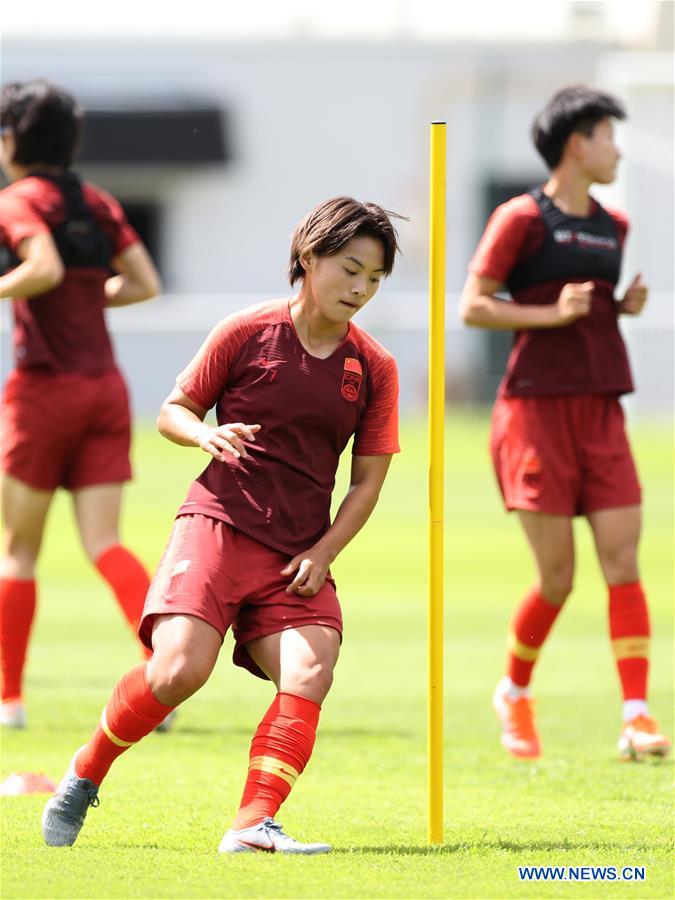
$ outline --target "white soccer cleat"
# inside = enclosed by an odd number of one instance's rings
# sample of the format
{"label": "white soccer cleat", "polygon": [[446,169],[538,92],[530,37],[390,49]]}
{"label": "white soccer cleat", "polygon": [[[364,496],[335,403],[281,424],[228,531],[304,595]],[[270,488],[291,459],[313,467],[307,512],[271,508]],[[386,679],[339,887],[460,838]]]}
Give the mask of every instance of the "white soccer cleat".
{"label": "white soccer cleat", "polygon": [[261,852],[299,854],[312,855],[330,852],[332,848],[329,844],[320,843],[302,844],[283,832],[282,826],[271,818],[267,816],[261,823],[239,830],[229,829],[224,836],[218,848],[218,853]]}
{"label": "white soccer cleat", "polygon": [[639,715],[630,721],[625,723],[618,742],[618,747],[620,759],[625,760],[641,761],[648,757],[665,757],[669,753],[671,746],[670,740],[660,732],[658,724],[653,718],[645,715]]}
{"label": "white soccer cleat", "polygon": [[26,727],[27,723],[25,711],[22,701],[19,699],[14,699],[5,701],[0,704],[0,726],[17,729],[21,729]]}
{"label": "white soccer cleat", "polygon": [[167,733],[172,730],[176,717],[176,708],[167,714],[167,716],[155,727],[154,731],[158,733]]}

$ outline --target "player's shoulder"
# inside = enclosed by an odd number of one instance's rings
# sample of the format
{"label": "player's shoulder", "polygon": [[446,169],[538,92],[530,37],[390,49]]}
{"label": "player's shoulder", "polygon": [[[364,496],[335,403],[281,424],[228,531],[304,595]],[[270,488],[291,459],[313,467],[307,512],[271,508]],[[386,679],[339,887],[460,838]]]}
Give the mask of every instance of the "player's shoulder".
{"label": "player's shoulder", "polygon": [[61,193],[53,182],[48,179],[37,176],[27,176],[11,183],[0,191],[1,201],[10,203],[14,205],[25,204],[37,209],[48,210],[55,205],[60,205],[62,201]]}
{"label": "player's shoulder", "polygon": [[221,323],[230,323],[253,326],[257,328],[263,328],[270,324],[286,321],[289,315],[288,306],[289,302],[287,298],[264,301],[238,310],[222,319]]}
{"label": "player's shoulder", "polygon": [[534,196],[530,193],[524,193],[514,197],[497,206],[492,214],[492,218],[504,223],[509,222],[513,223],[520,222],[526,223],[541,218],[541,210]]}
{"label": "player's shoulder", "polygon": [[82,183],[82,192],[85,202],[89,208],[95,212],[107,213],[116,215],[122,211],[122,207],[119,201],[109,192],[97,184],[88,181]]}
{"label": "player's shoulder", "polygon": [[628,231],[630,223],[629,218],[625,212],[614,207],[602,206],[601,208],[609,215],[614,222],[620,233],[624,234]]}
{"label": "player's shoulder", "polygon": [[85,180],[82,184],[82,191],[86,202],[89,203],[117,204],[118,201],[110,193],[100,186],[94,183]]}
{"label": "player's shoulder", "polygon": [[238,340],[242,342],[254,336],[269,327],[287,321],[289,317],[288,306],[288,298],[279,300],[270,300],[246,307],[236,311],[226,316],[217,323],[212,332],[215,337],[222,340]]}
{"label": "player's shoulder", "polygon": [[373,366],[390,370],[396,370],[396,361],[394,355],[364,329],[352,322],[350,325],[350,339],[357,349]]}

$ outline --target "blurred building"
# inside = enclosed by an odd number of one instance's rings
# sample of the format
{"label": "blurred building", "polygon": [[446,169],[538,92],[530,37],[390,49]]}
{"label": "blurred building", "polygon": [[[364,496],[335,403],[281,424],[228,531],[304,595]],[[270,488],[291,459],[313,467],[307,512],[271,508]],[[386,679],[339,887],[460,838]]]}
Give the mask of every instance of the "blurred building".
{"label": "blurred building", "polygon": [[[208,329],[225,313],[254,301],[289,294],[285,271],[291,227],[307,210],[326,197],[347,193],[409,216],[399,227],[403,252],[393,276],[359,320],[398,356],[404,408],[424,404],[426,372],[426,308],[429,121],[448,121],[447,248],[448,328],[448,388],[451,399],[483,403],[493,393],[508,347],[508,336],[467,331],[457,321],[456,304],[471,254],[488,215],[497,203],[545,179],[545,170],[529,143],[529,123],[552,92],[567,83],[590,82],[621,95],[631,118],[617,130],[625,154],[617,184],[596,192],[601,201],[627,208],[633,224],[622,281],[641,270],[654,293],[644,317],[624,324],[639,389],[634,409],[669,412],[673,405],[673,110],[672,3],[559,2],[541,5],[521,0],[496,13],[494,4],[476,3],[469,12],[419,19],[428,3],[390,2],[384,29],[381,15],[365,33],[326,27],[324,4],[287,3],[292,15],[272,33],[266,19],[238,33],[223,12],[205,19],[198,0],[188,22],[158,21],[156,4],[140,5],[132,32],[120,18],[93,26],[82,18],[50,22],[14,23],[3,43],[2,81],[45,76],[73,91],[89,112],[80,171],[119,197],[159,263],[167,294],[156,302],[110,313],[120,360],[131,382],[137,413],[152,415]],[[4,309],[2,374],[9,368],[7,313]]]}

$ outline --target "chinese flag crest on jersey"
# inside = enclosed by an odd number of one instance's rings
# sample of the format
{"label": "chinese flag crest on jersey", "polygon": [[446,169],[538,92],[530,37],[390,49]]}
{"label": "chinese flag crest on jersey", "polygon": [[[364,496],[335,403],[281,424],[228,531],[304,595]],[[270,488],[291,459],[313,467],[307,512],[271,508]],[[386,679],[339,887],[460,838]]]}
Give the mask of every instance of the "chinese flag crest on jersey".
{"label": "chinese flag crest on jersey", "polygon": [[356,401],[358,397],[362,381],[363,375],[362,367],[359,360],[352,358],[345,358],[341,392],[342,396],[349,401]]}

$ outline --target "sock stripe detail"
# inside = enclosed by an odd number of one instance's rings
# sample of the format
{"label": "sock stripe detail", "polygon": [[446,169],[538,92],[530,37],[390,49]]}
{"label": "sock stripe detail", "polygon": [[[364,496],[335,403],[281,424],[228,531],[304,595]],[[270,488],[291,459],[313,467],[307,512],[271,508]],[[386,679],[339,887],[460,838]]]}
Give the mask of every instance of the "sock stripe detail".
{"label": "sock stripe detail", "polygon": [[108,725],[106,715],[106,708],[104,708],[101,717],[101,727],[106,735],[112,743],[119,747],[127,748],[137,742],[131,741],[125,741],[117,737],[111,730]]}
{"label": "sock stripe detail", "polygon": [[508,652],[522,660],[528,662],[536,661],[542,647],[532,647],[525,644],[519,640],[515,634],[511,632],[508,639]]}
{"label": "sock stripe detail", "polygon": [[292,787],[300,774],[294,767],[282,760],[269,756],[260,756],[251,758],[249,765],[249,771],[254,770],[270,773],[278,777],[287,783]]}
{"label": "sock stripe detail", "polygon": [[631,636],[627,637],[617,638],[612,641],[612,647],[616,661],[631,658],[645,658],[649,656],[650,640],[649,636]]}

